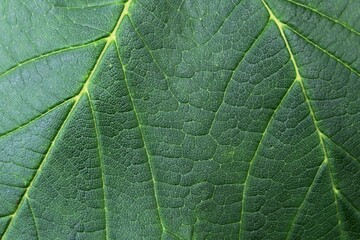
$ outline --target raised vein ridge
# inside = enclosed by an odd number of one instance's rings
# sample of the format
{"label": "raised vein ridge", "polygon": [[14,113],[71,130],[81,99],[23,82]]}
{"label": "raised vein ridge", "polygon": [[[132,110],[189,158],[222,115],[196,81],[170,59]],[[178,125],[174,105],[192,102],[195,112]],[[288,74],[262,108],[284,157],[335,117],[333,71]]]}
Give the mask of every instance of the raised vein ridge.
{"label": "raised vein ridge", "polygon": [[261,36],[266,30],[269,25],[269,21],[270,22],[269,20],[252,43],[245,52],[241,59],[239,60],[237,65],[230,76],[226,83],[224,90],[224,92],[222,96],[222,100],[215,113],[210,125],[209,132],[210,135],[212,133],[212,129],[215,123],[215,121],[218,115],[221,108],[225,102],[225,96],[228,90],[230,83],[233,79],[235,74],[238,70],[248,54],[256,43],[257,43]]}
{"label": "raised vein ridge", "polygon": [[74,45],[63,48],[58,49],[45,53],[39,55],[23,61],[13,66],[1,73],[0,74],[0,78],[14,71],[20,67],[27,64],[56,54],[62,52],[76,49],[89,46],[90,45],[96,44],[100,42],[105,39],[106,39],[106,37],[102,37],[102,38],[97,39],[89,42],[77,45]]}
{"label": "raised vein ridge", "polygon": [[289,2],[293,4],[309,10],[323,17],[328,19],[333,22],[340,25],[346,29],[360,36],[360,32],[352,28],[345,23],[334,18],[312,7],[298,2],[293,0],[287,0],[287,2]]}
{"label": "raised vein ridge", "polygon": [[[18,205],[13,214],[10,215],[11,218],[7,226],[1,239],[6,239],[6,238],[13,223],[13,221],[17,216],[19,210],[26,201],[29,200],[29,193],[35,181],[39,176],[43,168],[52,152],[53,147],[55,146],[58,139],[63,129],[66,124],[71,118],[72,114],[76,108],[77,104],[78,104],[80,99],[83,94],[89,95],[88,87],[94,75],[97,70],[104,55],[108,48],[112,42],[116,41],[116,33],[124,17],[124,16],[128,14],[128,10],[132,0],[126,2],[124,6],[123,10],[110,36],[106,38],[106,43],[99,56],[96,62],[84,84],[82,88],[77,95],[71,98],[74,102],[72,107],[66,116],[64,121],[58,130],[38,168],[33,176],[30,181],[24,193],[21,197]],[[36,58],[28,61],[33,61],[37,59]],[[104,224],[107,226],[107,223]]]}
{"label": "raised vein ridge", "polygon": [[119,47],[116,41],[115,40],[117,52],[119,60],[122,66],[122,70],[124,75],[125,84],[130,98],[131,103],[137,123],[138,123],[141,138],[142,144],[143,142],[145,152],[147,157],[151,177],[151,183],[152,181],[154,195],[157,212],[157,215],[159,219],[162,233],[164,233],[166,230],[162,219],[161,219],[159,202],[157,194],[157,182],[155,179],[155,177],[153,169],[153,164],[151,160],[151,157],[149,153],[148,147],[145,140],[144,139],[144,135],[142,125],[138,116],[135,104],[134,103],[132,94],[130,90],[126,74],[126,70],[119,51]]}
{"label": "raised vein ridge", "polygon": [[[270,8],[264,0],[261,1],[270,15],[270,19],[274,21],[278,28],[288,51],[290,58],[295,70],[296,74],[295,81],[299,82],[303,94],[307,105],[309,110],[310,115],[313,121],[315,129],[319,139],[319,144],[320,144],[324,159],[317,172],[319,172],[322,165],[327,165],[327,169],[328,169],[333,191],[334,198],[336,206],[336,214],[338,219],[338,223],[340,227],[340,234],[343,235],[342,227],[342,223],[341,219],[339,215],[339,210],[338,197],[339,191],[336,187],[334,182],[333,175],[330,168],[330,164],[329,160],[328,153],[325,146],[324,141],[325,136],[320,129],[318,122],[316,118],[315,112],[311,104],[305,87],[304,82],[290,45],[284,32],[284,28],[286,25],[284,24],[275,16]],[[295,215],[287,235],[287,239],[291,237],[291,231],[298,216],[300,211],[298,211]],[[314,176],[317,177],[318,173]],[[311,190],[309,188],[308,192]],[[305,197],[307,197],[307,193]]]}

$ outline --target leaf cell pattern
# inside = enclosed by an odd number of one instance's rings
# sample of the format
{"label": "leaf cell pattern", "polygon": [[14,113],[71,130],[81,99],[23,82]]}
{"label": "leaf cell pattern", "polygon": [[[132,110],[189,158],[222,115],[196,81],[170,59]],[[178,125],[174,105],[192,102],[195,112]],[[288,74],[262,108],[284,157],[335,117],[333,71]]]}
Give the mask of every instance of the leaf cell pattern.
{"label": "leaf cell pattern", "polygon": [[66,0],[1,1],[0,29],[5,33],[0,36],[0,212],[0,239],[215,239],[360,239],[360,48],[359,1],[259,0],[210,1],[202,0],[122,0],[118,1]]}

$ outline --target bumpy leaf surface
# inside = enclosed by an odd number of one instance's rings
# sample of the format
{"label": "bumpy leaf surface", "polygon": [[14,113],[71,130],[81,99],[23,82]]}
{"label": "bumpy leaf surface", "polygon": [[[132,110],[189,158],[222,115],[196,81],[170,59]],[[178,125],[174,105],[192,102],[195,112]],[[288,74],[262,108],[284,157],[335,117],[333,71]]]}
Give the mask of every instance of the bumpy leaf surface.
{"label": "bumpy leaf surface", "polygon": [[3,240],[60,239],[337,239],[360,239],[360,1],[341,0],[183,0],[0,0],[0,235]]}

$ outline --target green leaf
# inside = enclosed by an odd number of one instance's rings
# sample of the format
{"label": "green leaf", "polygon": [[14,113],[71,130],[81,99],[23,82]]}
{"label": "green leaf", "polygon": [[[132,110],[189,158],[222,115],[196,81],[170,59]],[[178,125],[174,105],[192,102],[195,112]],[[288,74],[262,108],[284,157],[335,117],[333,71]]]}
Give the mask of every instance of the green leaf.
{"label": "green leaf", "polygon": [[0,1],[0,158],[0,238],[5,240],[58,239],[348,239],[360,239],[360,2],[348,0],[210,0],[37,0],[29,1]]}

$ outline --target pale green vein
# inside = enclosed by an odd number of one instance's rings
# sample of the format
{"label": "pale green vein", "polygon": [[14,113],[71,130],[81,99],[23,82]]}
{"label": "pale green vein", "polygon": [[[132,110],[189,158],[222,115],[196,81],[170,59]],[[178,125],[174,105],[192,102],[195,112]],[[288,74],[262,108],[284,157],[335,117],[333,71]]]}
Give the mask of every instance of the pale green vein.
{"label": "pale green vein", "polygon": [[90,74],[88,79],[85,83],[83,88],[80,92],[75,98],[77,98],[77,100],[81,97],[83,93],[86,94],[88,94],[88,88],[90,81],[88,81],[90,78],[91,80],[96,71],[98,67],[98,66],[102,59],[107,49],[108,49],[112,42],[116,41],[116,33],[125,15],[126,16],[128,14],[128,10],[132,0],[129,1],[124,4],[124,8],[111,34],[106,39],[106,43],[100,55],[97,60],[95,65]]}
{"label": "pale green vein", "polygon": [[104,196],[104,206],[105,228],[105,237],[107,240],[109,236],[108,234],[108,230],[107,226],[108,220],[108,212],[106,192],[104,188],[105,186],[104,175],[105,177],[104,170],[104,163],[98,137],[99,137],[99,131],[96,122],[96,120],[93,107],[91,101],[90,95],[88,87],[90,83],[90,81],[93,77],[102,59],[110,45],[114,42],[116,42],[116,33],[123,19],[128,13],[129,8],[132,1],[131,0],[127,2],[126,2],[124,6],[123,10],[112,32],[108,38],[106,44],[99,57],[89,77],[88,81],[85,83],[83,88],[78,95],[78,99],[79,98],[84,94],[82,93],[87,94],[93,117],[97,137],[97,141],[100,161],[102,180],[102,189]]}
{"label": "pale green vein", "polygon": [[307,37],[303,35],[299,32],[293,28],[286,24],[282,23],[281,22],[282,26],[287,28],[299,36],[307,42],[314,46],[314,47],[318,49],[327,55],[332,58],[337,62],[344,66],[344,67],[348,69],[355,74],[360,77],[360,73],[352,67],[347,63],[342,60],[325,49],[320,46],[316,43],[311,40]]}
{"label": "pale green vein", "polygon": [[[152,11],[145,6],[144,4],[139,1],[135,2],[143,9],[150,14],[155,18],[159,20],[160,22],[166,26],[170,25],[169,24],[168,22],[164,21],[164,19],[163,19],[157,15]],[[198,45],[198,44],[195,40],[184,35],[180,34],[183,38],[185,38],[190,41]],[[185,15],[188,19],[192,19],[193,17],[190,16],[185,14],[186,13],[180,12]],[[168,28],[168,29],[176,34],[179,34],[175,32],[174,31],[172,28]],[[172,17],[175,18],[176,18],[176,16]],[[183,1],[185,0],[181,0]]]}
{"label": "pale green vein", "polygon": [[28,198],[27,203],[29,209],[34,222],[35,229],[36,235],[36,239],[39,239],[38,229],[34,213],[33,212],[29,199]]}
{"label": "pale green vein", "polygon": [[[12,188],[16,188],[23,189],[24,187],[23,186],[19,186],[15,185],[7,184],[0,183],[0,186],[11,187]],[[0,216],[0,218],[3,217],[5,216]],[[15,174],[14,176],[16,176]],[[8,216],[7,214],[6,216]]]}
{"label": "pale green vein", "polygon": [[261,31],[259,33],[255,38],[254,40],[248,48],[249,49],[246,49],[244,54],[240,60],[239,60],[237,65],[230,76],[225,86],[224,92],[221,99],[223,99],[222,100],[214,115],[214,117],[211,122],[209,129],[209,134],[211,134],[213,126],[220,110],[223,105],[225,102],[225,97],[229,87],[230,83],[233,79],[235,75],[235,74],[238,70],[248,54],[258,41],[266,30],[269,25],[269,22],[271,21],[268,21]]}
{"label": "pale green vein", "polygon": [[167,86],[174,99],[175,99],[179,102],[175,95],[171,89],[168,75],[166,74],[160,66],[153,54],[153,52],[149,47],[145,41],[145,40],[141,34],[135,26],[132,21],[130,17],[129,20],[129,21],[132,26],[134,30],[137,34],[140,39],[153,60],[153,61],[157,67],[161,72],[166,80]]}
{"label": "pale green vein", "polygon": [[138,124],[141,138],[147,158],[148,162],[148,164],[151,176],[151,180],[153,187],[155,202],[157,211],[157,215],[159,219],[162,233],[166,232],[162,218],[161,219],[159,200],[157,194],[157,182],[155,179],[153,162],[150,160],[152,159],[150,154],[149,153],[148,147],[145,140],[144,139],[144,132],[143,127],[137,113],[136,107],[133,100],[134,98],[130,89],[127,77],[127,73],[124,62],[122,60],[121,55],[119,51],[119,47],[117,41],[116,42],[115,40],[118,57],[121,64],[123,73],[124,75],[124,79],[127,90],[129,94],[130,102],[131,103],[135,118]]}
{"label": "pale green vein", "polygon": [[32,123],[33,123],[40,119],[49,113],[56,110],[58,108],[63,105],[68,103],[69,102],[73,100],[73,97],[70,98],[65,100],[64,101],[53,106],[44,112],[31,119],[27,122],[20,125],[12,129],[5,132],[0,135],[0,139],[9,135],[24,128]]}
{"label": "pale green vein", "polygon": [[337,143],[326,135],[324,134],[323,133],[323,137],[329,141],[334,145],[345,153],[351,158],[358,164],[360,164],[360,163],[355,156],[348,152],[350,151],[347,150],[342,146]]}
{"label": "pale green vein", "polygon": [[[28,169],[34,171],[35,169],[25,166],[21,164],[14,162],[12,162],[10,163],[20,167]],[[38,154],[44,154],[39,152],[38,152],[34,152]],[[31,152],[31,150],[25,147],[25,149],[30,150]]]}
{"label": "pale green vein", "polygon": [[239,240],[241,235],[242,230],[243,218],[245,205],[245,201],[246,193],[248,186],[248,179],[250,175],[254,165],[255,160],[258,155],[261,146],[264,139],[267,134],[272,122],[274,121],[276,113],[277,113],[282,105],[282,104],[293,88],[297,83],[297,82],[298,81],[294,80],[286,92],[282,97],[277,106],[274,110],[270,117],[266,126],[258,143],[255,151],[250,161],[249,166],[246,177],[245,176],[244,187],[242,193],[242,198],[241,203],[242,203],[240,215],[239,228]]}
{"label": "pale green vein", "polygon": [[[237,3],[239,4],[235,4],[235,5],[229,13],[225,16],[223,20],[219,25],[216,31],[214,31],[215,33],[219,32],[224,25],[226,21],[234,12],[242,2],[241,0],[240,2]],[[205,44],[211,40],[214,35],[212,35],[212,37],[203,44]]]}
{"label": "pale green vein", "polygon": [[82,88],[77,95],[72,98],[74,101],[73,105],[62,124],[58,130],[49,147],[46,153],[39,166],[29,183],[18,205],[13,214],[10,214],[11,218],[10,222],[6,228],[2,239],[5,239],[13,223],[13,221],[18,215],[18,211],[27,199],[29,199],[29,192],[32,188],[33,184],[40,174],[44,166],[48,159],[51,155],[52,151],[58,140],[59,136],[61,136],[62,131],[64,127],[69,120],[76,107],[79,102],[81,97],[84,94],[88,94],[88,87],[92,78],[95,74],[106,51],[110,45],[116,38],[116,32],[120,25],[124,17],[124,16],[128,14],[128,10],[131,3],[131,0],[124,5],[124,8],[110,36],[106,39],[106,43],[96,62],[89,75]]}
{"label": "pale green vein", "polygon": [[105,229],[105,239],[108,239],[109,234],[108,233],[107,222],[109,222],[108,218],[108,214],[107,195],[105,189],[106,184],[105,183],[105,165],[103,157],[103,154],[100,142],[99,140],[100,134],[99,128],[97,123],[96,116],[93,104],[91,100],[90,94],[88,93],[87,95],[91,111],[95,129],[97,146],[100,163],[100,167],[102,184],[102,188],[104,199],[104,209]]}
{"label": "pale green vein", "polygon": [[50,56],[53,55],[63,52],[77,49],[85,47],[92,45],[97,44],[101,41],[107,38],[108,37],[102,37],[104,38],[97,39],[83,44],[75,45],[59,49],[48,52],[37,56],[26,60],[21,62],[5,71],[1,73],[0,74],[0,78],[8,74],[25,65]]}
{"label": "pale green vein", "polygon": [[[262,1],[269,14],[271,19],[275,22],[279,30],[287,49],[296,72],[296,81],[300,82],[301,89],[305,99],[305,101],[308,107],[310,115],[314,124],[315,129],[318,136],[321,149],[323,153],[324,159],[321,165],[324,164],[328,165],[329,174],[332,186],[333,194],[335,202],[336,208],[336,213],[338,221],[340,228],[340,234],[343,234],[342,226],[342,222],[339,213],[339,206],[338,202],[337,195],[339,191],[336,187],[331,170],[327,151],[324,142],[324,135],[321,131],[318,124],[313,108],[311,105],[310,100],[307,93],[302,76],[300,74],[299,68],[296,61],[293,53],[284,31],[285,24],[284,24],[274,15],[272,11],[264,0]],[[292,224],[288,233],[292,231],[293,225]]]}
{"label": "pale green vein", "polygon": [[166,231],[169,235],[173,235],[172,236],[177,238],[178,239],[183,240],[183,238],[182,238],[176,234],[168,230],[165,230],[165,233]]}
{"label": "pale green vein", "polygon": [[339,191],[338,193],[350,206],[357,214],[359,217],[360,219],[360,209],[359,209],[356,207],[355,207],[353,203],[348,200],[346,196],[344,196],[344,194]]}
{"label": "pale green vein", "polygon": [[8,231],[11,227],[13,223],[13,221],[18,215],[18,211],[29,197],[29,192],[33,185],[33,184],[40,174],[51,153],[54,146],[55,146],[56,142],[61,134],[60,134],[62,131],[67,122],[69,121],[70,117],[76,106],[76,103],[74,103],[71,109],[68,113],[63,123],[58,130],[49,147],[47,152],[46,153],[39,166],[29,183],[25,190],[24,194],[22,195],[19,203],[13,214],[10,215],[11,219],[3,235],[2,239],[6,239],[7,235],[9,231]]}
{"label": "pale green vein", "polygon": [[[23,177],[25,176],[18,174],[17,174],[12,171],[8,171],[2,174],[5,175],[12,176],[20,180],[23,185],[24,186],[19,186],[7,184],[2,184],[0,185],[11,187],[15,187],[19,188],[26,189],[28,182],[28,180]],[[14,164],[14,165],[22,167],[20,165],[16,164],[13,162],[5,162],[9,164]],[[33,173],[34,171],[35,173],[35,169],[31,169]],[[0,169],[1,170],[3,170],[3,168]],[[4,165],[2,164],[1,164],[2,166]],[[24,168],[26,168],[25,166]]]}
{"label": "pale green vein", "polygon": [[290,227],[286,237],[287,240],[292,238],[291,237],[292,231],[295,226],[295,224],[297,221],[300,215],[299,215],[300,213],[304,208],[307,200],[316,181],[319,177],[322,169],[325,165],[326,164],[325,161],[323,161],[320,166],[319,166],[314,178],[305,194],[305,197],[304,197],[293,218],[289,225]]}
{"label": "pale green vein", "polygon": [[356,34],[356,35],[360,35],[360,32],[357,31],[348,26],[344,23],[323,13],[316,9],[312,7],[292,0],[287,0],[287,1],[296,5],[302,7],[311,11],[327,19],[328,19],[333,22],[340,25],[346,29]]}
{"label": "pale green vein", "polygon": [[92,4],[94,5],[89,4],[84,6],[69,6],[59,5],[49,4],[56,8],[63,8],[68,10],[75,9],[79,9],[96,8],[105,7],[117,5],[121,5],[123,3],[120,1],[116,1],[114,2],[109,2],[101,4],[96,5]]}
{"label": "pale green vein", "polygon": [[[350,64],[342,60],[338,57],[328,51],[320,46],[316,43],[311,40],[292,27],[278,20],[283,28],[284,27],[285,27],[292,31],[306,41],[324,53],[332,58],[336,61],[341,64],[355,74],[360,77],[360,73],[352,67],[351,68]],[[292,2],[294,1],[290,1],[289,0],[287,1]]]}
{"label": "pale green vein", "polygon": [[181,7],[183,4],[185,0],[182,0],[179,5],[178,7],[174,6],[169,0],[166,0],[167,4],[172,7],[172,8],[178,12],[180,12]]}
{"label": "pale green vein", "polygon": [[[123,14],[120,17],[113,31],[109,37],[100,39],[84,44],[68,47],[46,53],[20,63],[1,74],[0,73],[0,77],[9,73],[24,65],[55,54],[70,50],[72,50],[88,46],[94,44],[99,44],[97,43],[103,40],[106,40],[106,44],[99,57],[97,61],[96,66],[93,70],[96,69],[99,62],[102,58],[104,53],[107,49],[112,41],[114,41],[115,37],[115,33],[119,26],[121,22],[129,7],[130,2],[127,2],[128,6],[124,6]],[[23,128],[44,116],[48,113],[54,110],[58,107],[72,100],[81,96],[80,92],[79,94],[64,100],[63,102],[59,103],[37,116],[27,122],[20,125],[13,129],[7,131],[1,134],[0,133],[0,138],[4,137],[14,132]],[[81,91],[81,93],[87,93],[88,80]],[[94,71],[92,71],[88,79],[92,78]]]}
{"label": "pale green vein", "polygon": [[[331,181],[333,192],[333,196],[335,201],[336,209],[336,214],[338,219],[338,223],[340,228],[340,235],[343,236],[343,225],[342,221],[340,217],[340,213],[338,200],[338,196],[340,193],[340,192],[336,187],[332,171],[331,170],[330,162],[327,162],[328,166],[328,170]],[[325,152],[325,149],[324,150]]]}

